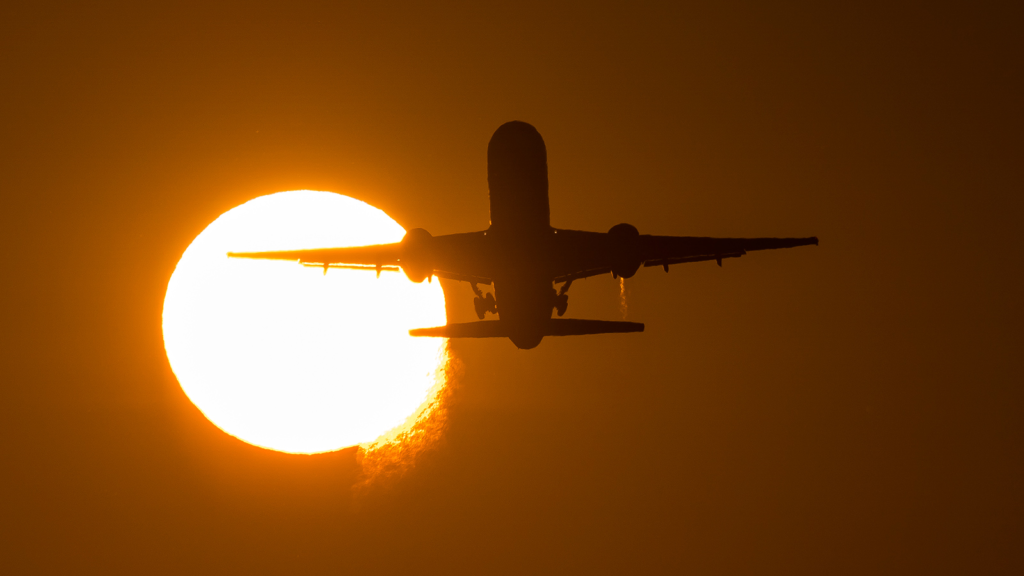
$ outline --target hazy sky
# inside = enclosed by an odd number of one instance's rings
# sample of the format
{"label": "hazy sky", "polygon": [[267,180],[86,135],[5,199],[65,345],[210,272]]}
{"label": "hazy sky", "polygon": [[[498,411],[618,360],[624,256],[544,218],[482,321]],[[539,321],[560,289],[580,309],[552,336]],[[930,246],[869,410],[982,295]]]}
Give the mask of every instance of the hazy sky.
{"label": "hazy sky", "polygon": [[[4,3],[0,11],[0,237],[5,247],[0,352],[0,553],[14,573],[359,573],[1013,574],[1024,570],[1021,327],[1024,125],[1019,4],[856,3],[846,7],[715,2],[702,6],[517,2],[493,9],[482,3],[127,3],[77,6]],[[507,340],[458,341],[452,347],[459,366],[441,439],[398,480],[355,490],[363,471],[356,449],[311,458],[252,448],[216,429],[185,398],[166,362],[160,313],[169,276],[188,243],[222,212],[262,194],[293,189],[332,190],[372,203],[404,225],[443,234],[487,227],[486,145],[495,128],[512,119],[533,123],[548,143],[552,225],[602,231],[626,221],[648,234],[820,237],[821,247],[761,253],[725,262],[643,270],[627,282],[629,319],[647,323],[645,334],[546,339],[536,350],[519,351]],[[603,276],[573,285],[570,316],[619,319],[619,283]],[[471,289],[445,283],[451,321],[473,319]]]}

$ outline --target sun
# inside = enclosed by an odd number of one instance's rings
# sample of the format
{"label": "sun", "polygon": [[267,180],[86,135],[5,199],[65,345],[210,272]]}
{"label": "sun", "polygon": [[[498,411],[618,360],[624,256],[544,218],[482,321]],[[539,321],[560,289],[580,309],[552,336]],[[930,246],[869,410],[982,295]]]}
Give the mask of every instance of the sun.
{"label": "sun", "polygon": [[228,259],[227,251],[257,251],[346,246],[398,242],[406,231],[382,211],[360,201],[334,193],[293,190],[256,198],[221,215],[189,245],[169,280],[163,311],[164,345],[170,364],[184,392],[209,420],[225,432],[256,446],[291,453],[319,453],[370,442],[404,423],[428,398],[445,358],[443,339],[409,337],[410,328],[445,324],[445,300],[439,282],[415,284],[399,272],[383,272],[379,278],[371,271],[308,268],[292,262]]}

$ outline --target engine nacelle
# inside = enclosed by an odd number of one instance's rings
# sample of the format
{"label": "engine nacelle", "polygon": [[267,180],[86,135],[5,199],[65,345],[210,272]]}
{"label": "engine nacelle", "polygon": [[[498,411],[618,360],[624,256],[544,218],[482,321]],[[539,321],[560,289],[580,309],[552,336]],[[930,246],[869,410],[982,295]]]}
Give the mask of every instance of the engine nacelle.
{"label": "engine nacelle", "polygon": [[622,223],[612,227],[608,233],[613,242],[612,272],[616,277],[629,278],[635,275],[642,263],[640,248],[640,235],[638,229],[629,224]]}
{"label": "engine nacelle", "polygon": [[431,234],[422,228],[416,228],[408,231],[401,241],[401,253],[399,261],[402,269],[408,278],[413,282],[420,283],[432,275],[434,269],[433,246],[433,238]]}

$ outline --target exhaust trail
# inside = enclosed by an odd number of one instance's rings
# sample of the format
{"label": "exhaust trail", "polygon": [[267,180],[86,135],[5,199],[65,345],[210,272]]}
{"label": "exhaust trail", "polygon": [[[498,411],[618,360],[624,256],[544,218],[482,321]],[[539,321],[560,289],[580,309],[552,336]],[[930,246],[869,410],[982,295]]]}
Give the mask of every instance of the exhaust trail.
{"label": "exhaust trail", "polygon": [[624,278],[620,276],[619,278],[620,290],[620,303],[619,307],[621,316],[624,321],[627,317],[627,300],[626,298],[627,294],[625,285]]}

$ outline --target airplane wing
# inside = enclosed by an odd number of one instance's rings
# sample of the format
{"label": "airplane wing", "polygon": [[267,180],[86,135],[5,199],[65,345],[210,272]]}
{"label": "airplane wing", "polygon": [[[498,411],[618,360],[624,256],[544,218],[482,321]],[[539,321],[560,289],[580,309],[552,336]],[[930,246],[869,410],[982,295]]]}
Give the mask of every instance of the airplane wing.
{"label": "airplane wing", "polygon": [[492,283],[486,256],[480,249],[478,236],[483,237],[482,233],[443,235],[429,240],[428,256],[424,257],[423,252],[414,245],[410,247],[402,242],[389,244],[260,252],[228,252],[228,257],[241,258],[283,260],[297,262],[306,266],[327,268],[334,268],[385,271],[399,271],[404,266],[411,266],[425,279],[431,276],[453,280],[488,285]]}
{"label": "airplane wing", "polygon": [[337,248],[327,248],[258,252],[228,252],[228,257],[239,258],[284,260],[297,262],[309,266],[361,269],[399,270],[400,243]]}
{"label": "airplane wing", "polygon": [[679,263],[713,260],[720,262],[723,258],[739,257],[751,251],[787,248],[818,244],[817,237],[801,238],[725,238],[653,236],[640,236],[641,258],[645,266],[666,266]]}
{"label": "airplane wing", "polygon": [[739,257],[751,251],[787,248],[818,244],[817,237],[799,238],[721,238],[615,234],[560,230],[556,233],[559,238],[558,262],[553,274],[555,282],[569,281],[597,275],[612,273],[629,277],[642,265],[646,267],[661,266],[667,270],[669,265],[705,261],[717,261],[720,266],[723,259]]}

